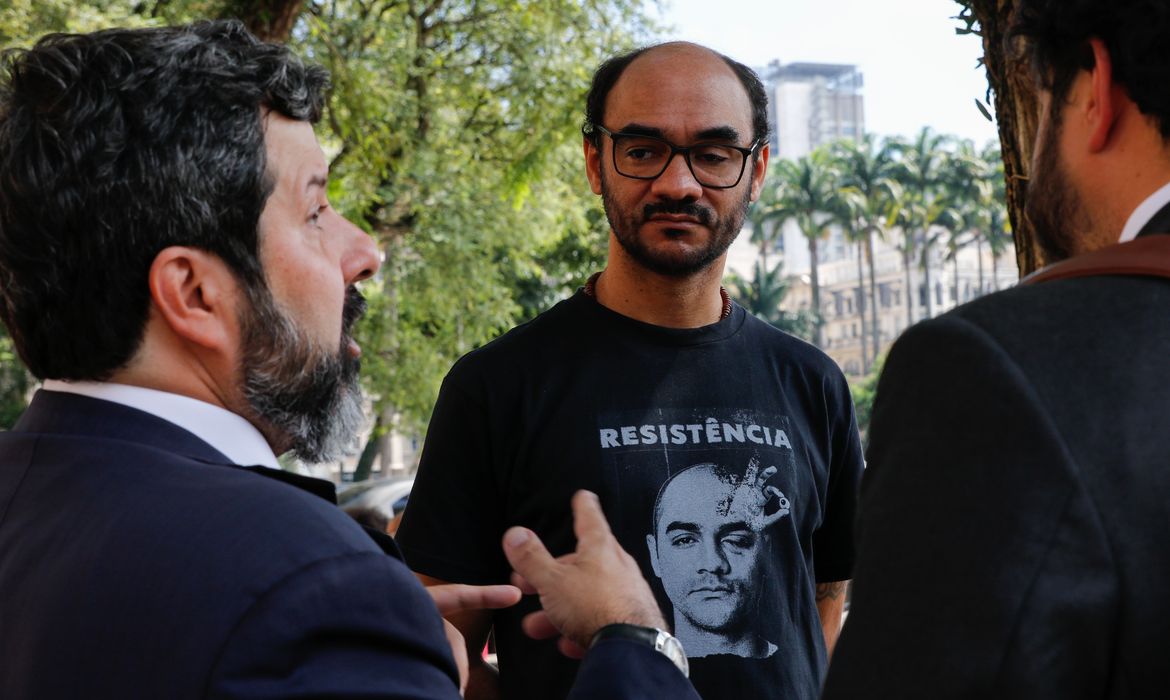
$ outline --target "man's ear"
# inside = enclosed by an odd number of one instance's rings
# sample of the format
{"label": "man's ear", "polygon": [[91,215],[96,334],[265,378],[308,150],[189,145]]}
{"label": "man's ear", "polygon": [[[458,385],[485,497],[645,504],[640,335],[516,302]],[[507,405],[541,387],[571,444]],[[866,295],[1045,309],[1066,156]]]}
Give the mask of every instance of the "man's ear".
{"label": "man's ear", "polygon": [[583,142],[583,147],[585,159],[586,171],[593,193],[599,195],[602,193],[601,186],[601,149],[588,137],[584,137]]}
{"label": "man's ear", "polygon": [[234,344],[236,311],[235,307],[239,285],[232,271],[218,256],[198,249],[173,245],[163,250],[155,257],[149,272],[149,285],[152,301],[158,314],[167,324],[174,334],[196,345],[215,350],[230,348]]}
{"label": "man's ear", "polygon": [[646,541],[649,552],[651,567],[655,574],[657,576],[661,579],[662,575],[659,569],[659,565],[657,553],[656,538],[652,535],[646,535]]}
{"label": "man's ear", "polygon": [[754,202],[758,200],[765,180],[770,153],[770,144],[765,143],[760,149],[756,158],[752,164],[751,171],[751,184],[750,201]]}
{"label": "man's ear", "polygon": [[1124,89],[1113,81],[1111,58],[1107,49],[1102,40],[1095,38],[1090,40],[1090,46],[1093,52],[1095,65],[1089,70],[1090,80],[1090,100],[1087,113],[1089,128],[1089,140],[1088,144],[1090,151],[1095,153],[1103,150],[1108,143],[1110,135],[1116,123],[1122,100],[1126,99]]}

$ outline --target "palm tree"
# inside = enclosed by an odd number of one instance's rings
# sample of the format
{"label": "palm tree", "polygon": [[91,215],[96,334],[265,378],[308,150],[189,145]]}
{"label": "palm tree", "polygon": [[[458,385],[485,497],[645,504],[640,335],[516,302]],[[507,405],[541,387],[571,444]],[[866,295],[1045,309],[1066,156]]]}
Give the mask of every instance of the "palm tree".
{"label": "palm tree", "polygon": [[956,201],[956,205],[965,221],[965,234],[959,236],[952,247],[975,244],[977,249],[979,295],[985,292],[982,250],[985,243],[990,246],[993,254],[992,267],[993,279],[997,272],[997,259],[1003,252],[1010,237],[1004,200],[1005,188],[1003,177],[1003,166],[997,145],[990,143],[980,152],[969,142],[962,142],[958,147],[952,159],[954,167],[952,177],[948,178],[947,189]]}
{"label": "palm tree", "polygon": [[904,239],[902,249],[906,271],[908,324],[913,323],[913,293],[911,267],[917,252],[924,274],[926,318],[933,316],[931,268],[931,248],[941,236],[931,228],[946,207],[937,201],[949,154],[945,147],[951,142],[951,137],[935,133],[928,127],[924,127],[912,141],[897,140],[892,145],[899,155],[894,175],[904,188],[900,216]]}
{"label": "palm tree", "polygon": [[[974,242],[981,250],[982,234],[987,224],[987,205],[992,189],[990,166],[975,149],[972,142],[965,140],[958,143],[956,149],[945,162],[940,184],[941,197],[939,201],[946,202],[949,207],[941,224],[948,232],[946,259],[954,265],[953,295],[957,305],[962,301],[959,282],[959,252]],[[982,285],[982,262],[981,251],[978,257],[980,288]]]}
{"label": "palm tree", "polygon": [[768,253],[776,248],[777,238],[782,234],[781,227],[783,222],[777,222],[773,214],[776,207],[777,190],[775,186],[766,185],[761,191],[759,199],[751,206],[746,217],[751,229],[750,241],[757,246],[759,260],[763,262],[765,270],[767,266]]}
{"label": "palm tree", "polygon": [[826,237],[834,208],[833,198],[835,192],[832,162],[826,149],[819,149],[794,161],[782,160],[777,165],[775,176],[776,180],[776,198],[775,205],[768,218],[780,224],[793,219],[808,242],[814,330],[814,343],[820,347],[824,347],[823,324],[820,298],[818,242]]}
{"label": "palm tree", "polygon": [[[1006,202],[1006,184],[1004,174],[1004,164],[999,144],[990,141],[979,154],[988,167],[986,179],[990,184],[983,207],[986,214],[985,224],[981,229],[981,242],[987,242],[991,253],[992,271],[992,290],[998,289],[998,260],[1014,243]],[[981,279],[980,288],[982,293],[983,287]]]}
{"label": "palm tree", "polygon": [[[868,303],[865,294],[861,295],[863,338],[865,337],[865,306],[869,307],[872,350],[868,357],[876,359],[880,352],[880,327],[877,313],[878,305],[874,248],[874,236],[883,240],[895,217],[895,206],[903,194],[902,186],[894,179],[893,148],[890,141],[884,140],[879,144],[872,135],[867,134],[861,141],[845,140],[838,142],[832,150],[842,186],[840,194],[844,204],[852,213],[854,231],[868,265],[869,288]],[[863,351],[864,370],[868,372],[870,364]]]}
{"label": "palm tree", "polygon": [[791,282],[783,276],[782,261],[769,269],[763,259],[758,259],[754,265],[752,281],[745,280],[733,272],[728,275],[727,286],[734,299],[748,311],[779,329],[803,338],[808,338],[813,324],[811,314],[805,311],[789,312],[782,309],[781,305],[791,286]]}
{"label": "palm tree", "polygon": [[864,226],[862,222],[863,199],[857,191],[842,187],[835,194],[832,201],[833,210],[831,222],[841,227],[846,240],[857,245],[858,250],[857,261],[857,310],[861,320],[861,342],[863,375],[870,365],[868,349],[869,345],[868,321],[866,315],[866,305],[864,255]]}

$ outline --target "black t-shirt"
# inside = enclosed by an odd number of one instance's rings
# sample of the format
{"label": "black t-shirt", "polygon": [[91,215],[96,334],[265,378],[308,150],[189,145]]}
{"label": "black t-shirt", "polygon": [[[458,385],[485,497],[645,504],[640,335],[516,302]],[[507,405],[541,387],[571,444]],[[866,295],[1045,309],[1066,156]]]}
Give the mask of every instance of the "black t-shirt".
{"label": "black t-shirt", "polygon": [[[411,500],[397,537],[409,564],[418,572],[446,581],[479,584],[506,582],[510,571],[499,544],[503,531],[514,524],[533,528],[556,556],[574,549],[569,499],[581,487],[597,492],[616,537],[638,562],[690,658],[694,683],[704,700],[752,698],[816,699],[827,660],[815,602],[814,583],[849,579],[853,558],[852,522],[863,458],[847,383],[834,363],[817,349],[762,322],[735,305],[731,317],[699,329],[669,329],[629,320],[580,293],[460,360],[445,379],[429,430]],[[520,619],[539,605],[534,596],[494,616],[502,686],[508,700],[565,697],[577,664],[561,656],[552,643],[529,640],[519,628]]]}

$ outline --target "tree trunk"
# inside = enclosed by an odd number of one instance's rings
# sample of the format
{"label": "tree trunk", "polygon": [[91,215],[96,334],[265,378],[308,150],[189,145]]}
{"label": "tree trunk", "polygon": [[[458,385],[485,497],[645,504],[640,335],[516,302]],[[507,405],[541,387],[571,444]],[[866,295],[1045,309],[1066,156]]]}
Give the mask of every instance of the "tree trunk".
{"label": "tree trunk", "polygon": [[913,275],[912,273],[914,265],[913,258],[912,236],[908,236],[903,251],[903,259],[905,275],[906,291],[906,300],[907,328],[914,324],[914,320],[913,306],[914,302]]}
{"label": "tree trunk", "polygon": [[929,236],[929,232],[926,232],[923,239],[923,247],[921,257],[921,264],[924,274],[925,306],[925,319],[931,319],[934,315],[934,310],[931,268],[930,252],[931,248]]}
{"label": "tree trunk", "polygon": [[954,301],[956,307],[961,303],[959,276],[959,265],[958,252],[956,249],[953,260],[953,277]]}
{"label": "tree trunk", "polygon": [[976,296],[982,296],[984,293],[984,282],[985,284],[984,268],[982,256],[982,234],[976,236],[976,240],[978,280],[978,292]]}
{"label": "tree trunk", "polygon": [[980,25],[984,51],[983,61],[994,99],[1005,172],[1007,207],[1016,247],[1016,256],[1021,276],[1028,274],[1044,264],[1042,252],[1037,244],[1033,230],[1023,213],[1029,165],[1039,119],[1039,106],[1027,66],[1011,61],[1005,50],[1004,39],[1014,8],[1015,0],[956,0],[970,9]]}
{"label": "tree trunk", "polygon": [[858,269],[858,291],[857,295],[858,311],[861,321],[861,327],[860,342],[862,354],[862,375],[868,374],[870,364],[868,350],[868,340],[866,312],[866,296],[864,266],[863,260],[864,256],[864,242],[859,240],[857,245],[858,249],[857,265]]}
{"label": "tree trunk", "polygon": [[817,253],[817,241],[820,232],[811,216],[799,229],[808,236],[808,284],[812,291],[812,315],[813,343],[823,349],[825,345],[825,321],[820,312],[820,276],[817,269],[820,265],[820,259]]}
{"label": "tree trunk", "polygon": [[224,6],[223,17],[231,17],[240,19],[250,31],[263,41],[279,43],[287,42],[304,5],[304,0],[230,0]]}
{"label": "tree trunk", "polygon": [[[759,233],[758,256],[764,270],[768,269],[767,259],[768,257],[768,249],[773,241],[771,237],[766,234],[767,221],[762,221],[758,224],[760,228]],[[772,236],[776,235],[776,229],[781,225],[777,225],[773,230]]]}
{"label": "tree trunk", "polygon": [[877,310],[879,302],[876,287],[876,266],[873,249],[872,228],[865,233],[866,251],[869,268],[870,304],[872,343],[872,359],[876,362],[880,352],[880,328]]}
{"label": "tree trunk", "polygon": [[[819,277],[818,272],[818,252],[817,248],[818,236],[815,232],[808,239],[810,258],[810,284],[811,290],[815,345],[820,348],[824,348],[823,326],[824,326],[821,310]],[[815,231],[815,224],[810,223],[808,228],[804,228],[805,231]]]}

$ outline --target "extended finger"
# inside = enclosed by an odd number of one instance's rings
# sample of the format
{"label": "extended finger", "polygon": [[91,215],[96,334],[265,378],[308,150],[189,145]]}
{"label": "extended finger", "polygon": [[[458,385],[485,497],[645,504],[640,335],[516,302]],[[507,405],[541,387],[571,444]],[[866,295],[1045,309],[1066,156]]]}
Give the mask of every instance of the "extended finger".
{"label": "extended finger", "polygon": [[574,529],[578,542],[601,540],[612,536],[610,528],[600,504],[599,498],[595,493],[585,490],[579,490],[573,495],[571,503],[574,520]]}
{"label": "extended finger", "polygon": [[757,482],[761,487],[769,479],[777,473],[777,467],[773,466],[770,466],[761,472]]}
{"label": "extended finger", "polygon": [[751,457],[746,469],[742,483],[747,484],[756,483],[756,478],[758,473],[759,461],[757,457]]}
{"label": "extended finger", "polygon": [[513,527],[506,531],[503,540],[503,548],[506,557],[515,572],[520,576],[534,589],[541,590],[547,584],[554,573],[556,562],[540,540],[532,531],[522,527]]}
{"label": "extended finger", "polygon": [[481,609],[494,609],[508,607],[519,601],[521,592],[517,587],[509,585],[476,586],[460,584],[442,584],[427,588],[440,612],[444,616],[461,611]]}

